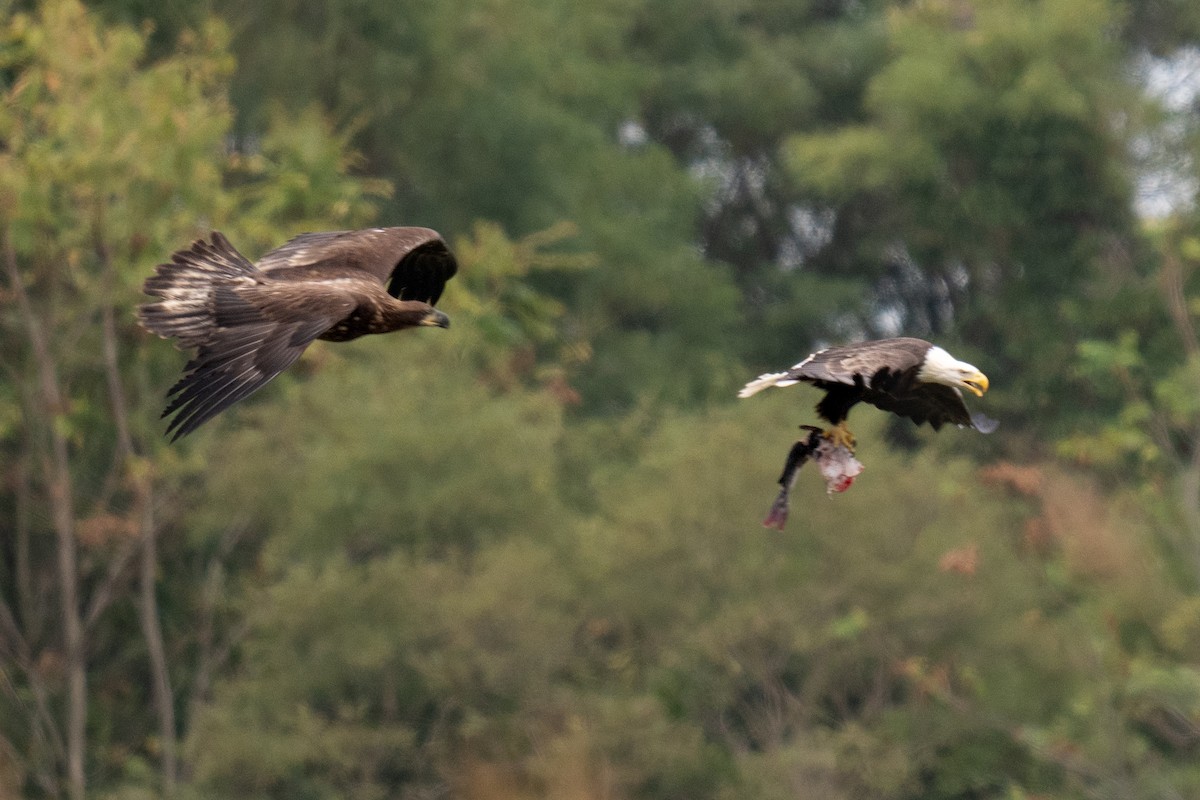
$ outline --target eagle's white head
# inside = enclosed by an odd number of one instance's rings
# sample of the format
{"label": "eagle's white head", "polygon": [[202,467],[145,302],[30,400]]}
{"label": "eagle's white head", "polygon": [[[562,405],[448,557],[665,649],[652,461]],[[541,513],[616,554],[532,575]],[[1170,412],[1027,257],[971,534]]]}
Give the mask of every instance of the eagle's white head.
{"label": "eagle's white head", "polygon": [[941,384],[955,388],[967,390],[981,397],[989,387],[988,378],[975,366],[956,359],[941,347],[933,346],[926,353],[922,364],[916,378],[923,382]]}

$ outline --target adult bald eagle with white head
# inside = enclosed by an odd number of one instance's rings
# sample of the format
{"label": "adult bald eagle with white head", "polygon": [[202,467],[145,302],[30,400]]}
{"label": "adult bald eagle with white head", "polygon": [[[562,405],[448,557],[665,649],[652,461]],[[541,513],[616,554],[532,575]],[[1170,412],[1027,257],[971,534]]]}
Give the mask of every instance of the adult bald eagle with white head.
{"label": "adult bald eagle with white head", "polygon": [[853,451],[855,440],[845,423],[853,405],[863,402],[912,420],[918,425],[928,422],[935,431],[948,423],[990,434],[999,424],[982,414],[969,412],[963,397],[964,390],[981,397],[989,386],[988,378],[975,366],[956,359],[945,350],[922,339],[905,337],[885,339],[829,348],[814,353],[786,371],[764,374],[747,384],[738,394],[743,399],[770,387],[784,387],[807,381],[826,393],[816,406],[817,414],[833,426],[823,433],[826,438]]}

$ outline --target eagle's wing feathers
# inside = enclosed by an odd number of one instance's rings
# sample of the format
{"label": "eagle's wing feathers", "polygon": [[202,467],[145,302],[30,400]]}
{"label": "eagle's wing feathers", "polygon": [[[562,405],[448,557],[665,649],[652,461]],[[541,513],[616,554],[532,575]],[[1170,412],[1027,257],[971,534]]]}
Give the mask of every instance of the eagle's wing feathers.
{"label": "eagle's wing feathers", "polygon": [[255,265],[260,271],[267,272],[285,268],[317,265],[338,257],[348,244],[352,244],[354,231],[329,231],[331,232],[303,233],[290,239],[282,245],[268,252],[258,259]]}
{"label": "eagle's wing feathers", "polygon": [[457,271],[456,261],[440,238],[416,246],[395,266],[388,284],[388,293],[401,300],[417,300],[433,305],[438,301],[447,282]]}
{"label": "eagle's wing feathers", "polygon": [[372,275],[387,287],[389,294],[401,300],[418,300],[432,305],[439,299],[446,283],[457,272],[457,263],[439,234],[430,229],[417,227],[394,227],[351,231],[342,231],[302,234],[264,255],[255,265],[264,272],[288,268],[334,265],[362,270]]}
{"label": "eagle's wing feathers", "polygon": [[951,387],[935,384],[919,384],[910,391],[896,394],[870,390],[864,396],[864,401],[882,409],[913,420],[918,426],[927,422],[937,431],[946,423],[963,426],[972,426],[972,419],[959,390]]}
{"label": "eagle's wing feathers", "polygon": [[176,412],[166,431],[174,440],[189,433],[220,412],[256,391],[297,360],[309,344],[350,312],[356,303],[350,297],[326,296],[320,306],[308,306],[305,318],[287,319],[287,309],[272,308],[269,295],[245,297],[246,292],[229,286],[219,288],[213,294],[215,324],[185,368],[185,374],[167,394],[171,401],[163,413],[164,417]]}
{"label": "eagle's wing feathers", "polygon": [[870,385],[876,373],[884,369],[896,373],[919,367],[930,343],[917,339],[889,339],[828,348],[814,353],[789,370],[789,377],[799,380],[857,385],[863,383]]}
{"label": "eagle's wing feathers", "polygon": [[970,414],[971,426],[972,427],[982,433],[987,434],[993,433],[999,426],[999,420],[989,417],[981,412],[973,412]]}

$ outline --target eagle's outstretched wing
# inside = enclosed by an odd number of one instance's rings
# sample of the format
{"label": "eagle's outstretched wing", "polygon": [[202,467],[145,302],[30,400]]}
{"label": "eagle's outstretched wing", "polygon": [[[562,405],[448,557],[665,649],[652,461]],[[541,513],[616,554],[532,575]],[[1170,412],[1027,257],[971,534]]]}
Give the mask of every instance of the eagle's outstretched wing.
{"label": "eagle's outstretched wing", "polygon": [[214,326],[185,367],[185,374],[168,392],[169,404],[163,412],[163,417],[176,413],[166,431],[174,440],[191,432],[220,412],[256,391],[297,360],[309,344],[352,310],[355,304],[351,298],[323,297],[320,307],[309,305],[304,319],[286,320],[271,319],[264,310],[240,296],[236,288],[223,286],[216,288],[213,294],[217,321],[231,324]]}
{"label": "eagle's outstretched wing", "polygon": [[440,297],[446,283],[457,272],[457,262],[439,234],[431,229],[418,227],[392,227],[350,231],[341,231],[301,234],[263,256],[255,265],[264,272],[289,268],[337,265],[359,269],[369,273],[386,285],[388,293],[401,300],[417,300],[434,305]]}
{"label": "eagle's outstretched wing", "polygon": [[[863,395],[863,401],[896,415],[909,418],[918,426],[928,422],[936,432],[946,423],[966,427],[976,427],[975,418],[988,419],[979,414],[972,415],[966,405],[961,392],[957,389],[936,384],[919,383],[904,392],[894,392],[866,390]],[[987,433],[992,431],[982,430]]]}
{"label": "eagle's outstretched wing", "polygon": [[786,379],[830,383],[839,383],[852,386],[865,384],[869,387],[874,376],[884,371],[894,375],[914,371],[919,368],[930,345],[928,341],[912,338],[895,338],[827,348],[812,354],[789,370]]}
{"label": "eagle's outstretched wing", "polygon": [[199,239],[189,249],[178,251],[147,280],[143,289],[157,300],[139,307],[138,316],[145,329],[165,337],[175,337],[181,346],[197,350],[186,366],[184,375],[169,391],[170,402],[162,416],[176,413],[167,430],[174,440],[192,431],[229,406],[253,393],[294,362],[311,342],[352,311],[356,304],[351,296],[332,287],[305,292],[304,287],[268,286],[261,279],[261,273],[220,234],[214,231],[210,243]]}

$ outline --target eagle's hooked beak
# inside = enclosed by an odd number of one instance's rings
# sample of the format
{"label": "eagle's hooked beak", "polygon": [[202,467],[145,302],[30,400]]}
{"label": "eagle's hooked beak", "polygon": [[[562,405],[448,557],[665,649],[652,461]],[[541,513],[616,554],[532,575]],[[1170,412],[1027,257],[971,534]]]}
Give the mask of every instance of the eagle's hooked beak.
{"label": "eagle's hooked beak", "polygon": [[989,379],[981,372],[977,371],[964,377],[962,380],[963,385],[977,396],[982,397],[989,387]]}
{"label": "eagle's hooked beak", "polygon": [[433,309],[418,323],[422,326],[449,328],[450,324],[449,317],[443,312]]}

